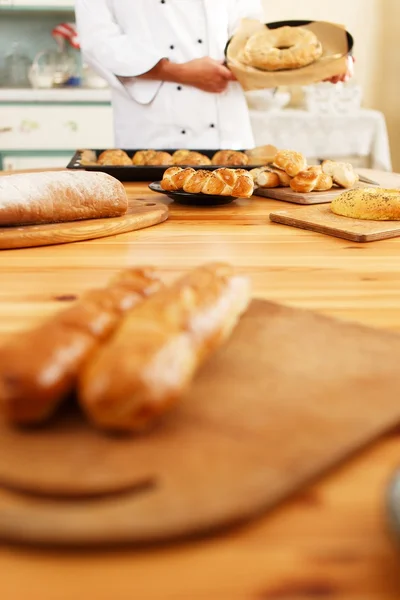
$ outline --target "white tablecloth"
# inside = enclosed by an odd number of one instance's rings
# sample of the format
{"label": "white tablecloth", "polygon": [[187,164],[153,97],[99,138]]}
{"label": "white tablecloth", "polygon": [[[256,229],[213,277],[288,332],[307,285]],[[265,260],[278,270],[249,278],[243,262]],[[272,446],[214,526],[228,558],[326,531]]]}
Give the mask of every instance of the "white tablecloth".
{"label": "white tablecloth", "polygon": [[319,159],[334,159],[348,157],[368,157],[370,168],[388,171],[392,169],[389,141],[385,119],[383,114],[377,111],[364,109],[346,115],[326,114],[315,114],[304,110],[294,109],[283,109],[275,111],[250,111],[256,145],[272,144],[281,149],[291,149],[304,153],[308,158]]}

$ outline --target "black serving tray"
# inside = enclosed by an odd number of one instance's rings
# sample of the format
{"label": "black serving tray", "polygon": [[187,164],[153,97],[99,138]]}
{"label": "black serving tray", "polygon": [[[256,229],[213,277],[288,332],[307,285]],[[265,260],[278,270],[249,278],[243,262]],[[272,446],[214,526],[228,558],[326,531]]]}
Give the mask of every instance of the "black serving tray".
{"label": "black serving tray", "polygon": [[[102,172],[106,173],[121,181],[128,182],[152,182],[161,180],[165,171],[170,166],[141,166],[133,165],[121,166],[81,165],[80,161],[82,150],[77,150],[67,166],[67,169],[73,169]],[[213,170],[223,167],[227,165],[203,165],[190,166],[195,169]],[[210,158],[219,150],[217,149],[190,149],[199,152]],[[123,149],[131,159],[135,153],[142,149]],[[106,149],[89,149],[96,154],[96,159]],[[255,165],[248,165],[239,167],[228,167],[231,168],[242,168],[248,170],[254,169]],[[178,149],[156,149],[172,154]]]}

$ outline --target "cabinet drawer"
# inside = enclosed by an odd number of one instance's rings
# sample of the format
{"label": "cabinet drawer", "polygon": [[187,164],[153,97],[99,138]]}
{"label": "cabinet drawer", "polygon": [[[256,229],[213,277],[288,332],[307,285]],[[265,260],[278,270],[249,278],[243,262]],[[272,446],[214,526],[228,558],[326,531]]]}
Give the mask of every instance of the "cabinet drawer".
{"label": "cabinet drawer", "polygon": [[111,106],[107,106],[37,105],[4,106],[0,104],[0,147],[2,151],[9,150],[72,150],[83,147],[92,148],[113,146],[113,131],[112,110]]}
{"label": "cabinet drawer", "polygon": [[65,168],[69,162],[72,156],[72,152],[71,154],[52,156],[40,155],[42,156],[24,156],[23,154],[16,156],[9,156],[6,154],[2,155],[3,170],[6,171],[22,170],[27,169],[37,169],[60,168]]}

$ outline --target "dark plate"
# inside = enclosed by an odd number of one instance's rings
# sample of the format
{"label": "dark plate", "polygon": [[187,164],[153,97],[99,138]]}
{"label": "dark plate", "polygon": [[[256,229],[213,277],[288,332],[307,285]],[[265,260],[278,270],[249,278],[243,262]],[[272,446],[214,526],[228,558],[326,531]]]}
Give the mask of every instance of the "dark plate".
{"label": "dark plate", "polygon": [[[276,22],[266,23],[265,26],[270,29],[276,29],[284,26],[299,27],[308,25],[316,21],[312,20],[285,20]],[[354,46],[354,39],[352,35],[347,31],[346,32],[347,39],[348,45],[348,54],[352,55],[352,51]],[[226,46],[225,51],[225,55],[226,57],[228,47],[231,40],[229,40]]]}
{"label": "dark plate", "polygon": [[[114,177],[120,181],[131,182],[148,182],[161,180],[165,171],[170,166],[138,166],[134,165],[120,166],[102,166],[98,165],[92,166],[81,165],[80,161],[82,150],[77,150],[67,166],[67,169],[74,169],[90,171],[98,171],[106,173]],[[211,158],[219,149],[192,149]],[[214,170],[223,166],[210,165],[200,166],[191,166],[196,169]],[[132,157],[140,149],[124,149],[128,156]],[[103,149],[89,149],[96,153],[96,158],[105,150]],[[178,149],[157,149],[172,154]],[[252,165],[246,165],[248,166],[239,167],[249,170],[255,167]]]}
{"label": "dark plate", "polygon": [[149,184],[150,189],[155,192],[165,194],[176,202],[180,204],[196,206],[213,206],[229,204],[237,198],[230,196],[209,195],[203,194],[192,194],[181,191],[173,192],[168,192],[162,189],[159,181]]}

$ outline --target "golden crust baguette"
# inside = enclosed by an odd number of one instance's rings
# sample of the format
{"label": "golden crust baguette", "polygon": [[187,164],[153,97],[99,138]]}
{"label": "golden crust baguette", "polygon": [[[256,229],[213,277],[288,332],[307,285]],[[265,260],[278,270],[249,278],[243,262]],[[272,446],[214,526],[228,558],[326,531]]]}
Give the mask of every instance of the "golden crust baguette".
{"label": "golden crust baguette", "polygon": [[212,264],[195,269],[170,287],[159,292],[127,313],[113,336],[94,354],[81,374],[78,389],[78,400],[91,421],[102,428],[110,430],[138,431],[149,427],[174,404],[187,388],[199,366],[229,336],[240,316],[247,307],[250,295],[250,286],[247,278],[236,273],[231,266],[221,264]]}
{"label": "golden crust baguette", "polygon": [[395,189],[373,188],[357,188],[359,189],[346,190],[333,200],[331,207],[332,212],[338,215],[357,219],[376,220],[381,221],[400,220],[400,190]]}
{"label": "golden crust baguette", "polygon": [[134,269],[122,272],[104,289],[89,292],[73,305],[62,311],[33,330],[19,334],[0,348],[0,415],[11,424],[30,424],[42,422],[52,414],[65,397],[71,393],[76,383],[79,370],[90,354],[115,328],[123,312],[133,307],[145,297],[159,290],[162,284],[153,269]]}

